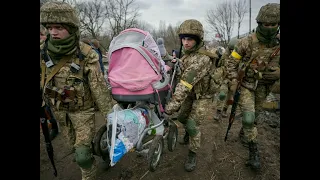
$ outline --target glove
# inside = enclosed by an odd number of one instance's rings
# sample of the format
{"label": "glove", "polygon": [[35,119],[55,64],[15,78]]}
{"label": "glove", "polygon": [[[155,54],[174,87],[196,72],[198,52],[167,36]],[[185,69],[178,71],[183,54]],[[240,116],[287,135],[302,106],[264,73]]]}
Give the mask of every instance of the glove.
{"label": "glove", "polygon": [[226,97],[226,96],[225,92],[221,91],[218,96],[220,101],[223,101]]}
{"label": "glove", "polygon": [[263,75],[263,79],[270,80],[276,80],[280,79],[280,68],[278,67],[274,67],[270,69],[272,71],[270,72],[264,72]]}

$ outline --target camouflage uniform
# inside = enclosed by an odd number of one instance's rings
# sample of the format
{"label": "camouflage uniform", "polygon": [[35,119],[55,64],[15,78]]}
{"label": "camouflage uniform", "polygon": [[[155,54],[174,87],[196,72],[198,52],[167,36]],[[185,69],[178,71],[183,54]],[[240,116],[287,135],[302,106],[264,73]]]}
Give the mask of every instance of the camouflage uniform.
{"label": "camouflage uniform", "polygon": [[227,101],[226,95],[228,94],[228,98],[229,97],[233,95],[229,94],[228,93],[228,79],[225,78],[226,76],[225,62],[226,58],[230,55],[233,49],[236,42],[237,41],[233,41],[231,39],[225,51],[222,55],[214,72],[212,76],[213,81],[212,86],[216,89],[215,91],[219,92],[216,105],[216,112],[214,118],[216,120],[220,120],[221,116],[226,117],[228,117],[227,116],[226,112],[228,108]]}
{"label": "camouflage uniform", "polygon": [[178,32],[180,38],[196,36],[199,38],[199,42],[190,50],[184,50],[184,55],[181,59],[180,66],[181,72],[173,97],[167,105],[165,109],[166,114],[170,115],[177,111],[179,115],[178,120],[184,125],[186,130],[190,137],[189,140],[189,153],[188,158],[185,164],[185,168],[188,172],[194,170],[196,163],[195,159],[197,150],[200,148],[200,139],[201,133],[196,123],[198,123],[207,117],[208,111],[208,107],[212,107],[212,95],[210,92],[210,75],[209,71],[212,65],[212,59],[208,56],[199,52],[200,49],[205,49],[203,42],[203,26],[199,21],[191,19],[183,22],[180,26]]}
{"label": "camouflage uniform", "polygon": [[[241,86],[241,95],[239,101],[239,106],[241,109],[243,115],[242,122],[242,127],[244,134],[244,138],[248,141],[249,149],[249,160],[247,164],[254,169],[260,169],[260,164],[259,155],[257,147],[257,129],[254,124],[256,114],[254,114],[263,108],[261,106],[266,97],[269,92],[269,87],[273,85],[276,80],[280,79],[280,51],[275,51],[280,47],[280,43],[276,37],[279,26],[271,28],[264,27],[261,23],[276,24],[274,25],[280,24],[280,4],[274,3],[270,3],[261,7],[257,17],[258,26],[256,32],[244,38],[239,40],[234,50],[229,57],[226,66],[228,73],[227,77],[230,81],[230,91],[235,92],[235,88],[237,83],[237,75],[240,62],[250,63],[245,72],[245,76],[243,79]],[[272,59],[271,54],[275,54]]]}
{"label": "camouflage uniform", "polygon": [[[68,137],[69,143],[73,146],[75,153],[75,159],[81,170],[82,174],[82,180],[92,180],[96,179],[97,166],[93,154],[93,149],[91,144],[95,134],[95,115],[94,104],[96,104],[104,116],[107,115],[107,111],[111,108],[111,95],[107,88],[99,65],[97,53],[84,43],[79,41],[80,34],[79,31],[79,20],[74,10],[69,4],[61,2],[47,2],[40,8],[40,23],[45,26],[48,24],[60,24],[67,29],[71,35],[64,39],[54,40],[50,38],[44,47],[43,52],[50,56],[54,64],[52,67],[46,67],[44,59],[46,55],[41,56],[42,75],[46,75],[42,80],[42,87],[44,87],[44,97],[52,109],[56,119],[59,121],[63,133]],[[53,77],[49,82],[44,82],[51,72],[64,60],[68,60]],[[76,71],[70,67],[72,63],[80,65],[80,69]],[[70,47],[63,52],[56,50],[62,50],[65,46]],[[63,97],[61,95],[61,90],[65,93]],[[70,43],[70,38],[74,39]],[[62,47],[57,49],[55,46]]]}

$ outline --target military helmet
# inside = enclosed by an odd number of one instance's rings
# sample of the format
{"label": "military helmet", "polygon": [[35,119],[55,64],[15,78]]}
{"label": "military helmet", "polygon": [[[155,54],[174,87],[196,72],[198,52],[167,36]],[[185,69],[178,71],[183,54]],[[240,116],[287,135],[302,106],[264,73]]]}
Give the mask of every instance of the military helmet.
{"label": "military helmet", "polygon": [[51,23],[52,24],[66,24],[74,27],[79,28],[80,24],[80,22],[75,10],[72,6],[66,3],[62,2],[58,2],[54,1],[56,2],[47,2],[41,6],[40,11],[40,23],[44,25]]}
{"label": "military helmet", "polygon": [[280,4],[276,3],[269,3],[261,7],[259,12],[256,18],[256,21],[259,23],[280,23]]}
{"label": "military helmet", "polygon": [[230,39],[228,46],[229,50],[233,50],[239,39],[237,37],[233,37],[235,38]]}
{"label": "military helmet", "polygon": [[194,19],[188,19],[190,20],[185,20],[180,26],[177,33],[178,33],[179,36],[185,34],[194,35],[199,37],[201,41],[202,39],[203,41],[204,34],[203,25],[198,21]]}

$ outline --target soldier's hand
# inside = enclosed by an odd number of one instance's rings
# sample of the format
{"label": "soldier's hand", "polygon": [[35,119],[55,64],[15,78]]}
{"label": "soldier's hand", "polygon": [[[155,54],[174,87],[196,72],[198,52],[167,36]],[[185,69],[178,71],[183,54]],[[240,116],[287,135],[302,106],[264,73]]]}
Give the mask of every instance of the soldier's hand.
{"label": "soldier's hand", "polygon": [[276,80],[280,79],[280,68],[278,67],[273,68],[269,69],[272,71],[270,72],[264,72],[263,75],[263,79],[270,80]]}

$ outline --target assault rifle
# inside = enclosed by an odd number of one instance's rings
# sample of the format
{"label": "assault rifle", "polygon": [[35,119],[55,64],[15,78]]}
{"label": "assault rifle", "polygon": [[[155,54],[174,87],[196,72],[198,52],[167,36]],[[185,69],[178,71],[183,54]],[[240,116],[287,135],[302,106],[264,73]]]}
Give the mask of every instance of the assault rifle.
{"label": "assault rifle", "polygon": [[230,130],[232,125],[235,118],[236,110],[241,93],[240,88],[241,90],[241,85],[243,78],[245,75],[245,71],[249,63],[245,64],[241,67],[238,73],[238,77],[237,78],[238,82],[235,93],[232,100],[229,99],[227,102],[228,105],[232,105],[231,112],[229,118],[229,122],[226,134],[224,140],[225,142],[227,139],[227,138],[229,131]]}
{"label": "assault rifle", "polygon": [[54,169],[54,176],[57,177],[57,169],[56,169],[53,157],[54,156],[52,144],[50,139],[50,135],[48,126],[47,121],[45,109],[45,104],[43,107],[42,104],[42,92],[40,89],[40,119],[42,131],[43,134],[45,139],[46,149],[49,158]]}

